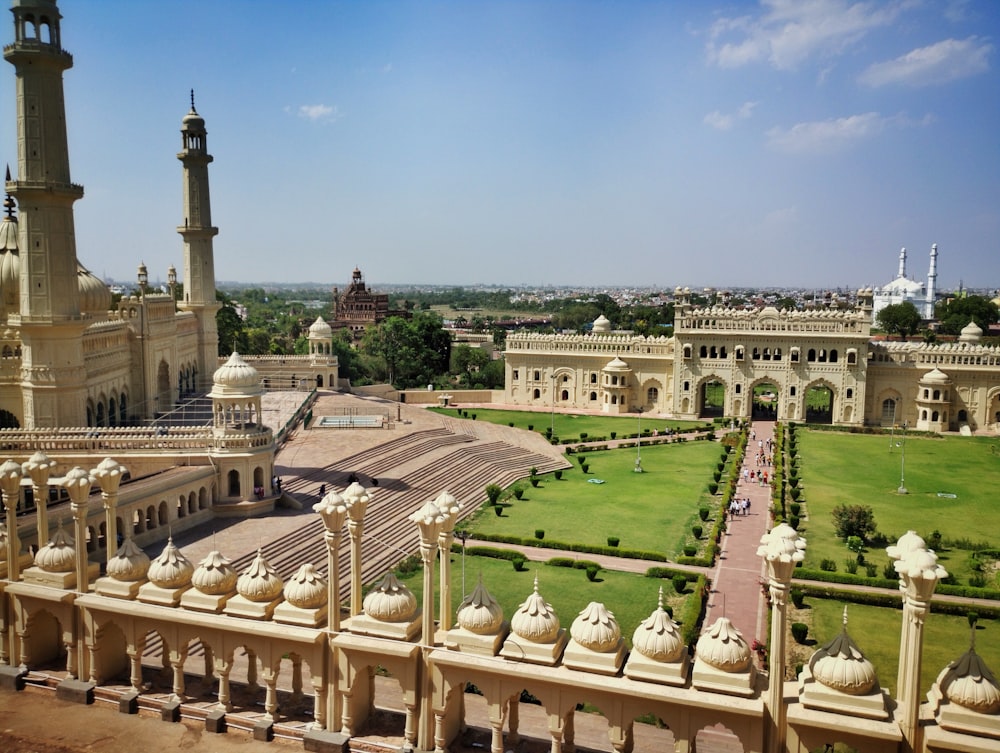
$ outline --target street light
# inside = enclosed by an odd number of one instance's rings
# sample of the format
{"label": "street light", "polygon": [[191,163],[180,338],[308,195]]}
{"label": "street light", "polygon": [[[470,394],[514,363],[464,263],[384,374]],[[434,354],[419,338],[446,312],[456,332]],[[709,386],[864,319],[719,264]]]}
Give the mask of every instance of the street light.
{"label": "street light", "polygon": [[905,446],[907,422],[904,421],[903,428],[903,433],[901,443],[901,476],[900,485],[897,490],[897,494],[908,494],[908,491],[905,486]]}
{"label": "street light", "polygon": [[641,465],[641,416],[643,409],[641,406],[637,408],[638,423],[637,442],[636,444],[637,452],[635,463],[634,472],[638,473],[642,473],[643,469]]}

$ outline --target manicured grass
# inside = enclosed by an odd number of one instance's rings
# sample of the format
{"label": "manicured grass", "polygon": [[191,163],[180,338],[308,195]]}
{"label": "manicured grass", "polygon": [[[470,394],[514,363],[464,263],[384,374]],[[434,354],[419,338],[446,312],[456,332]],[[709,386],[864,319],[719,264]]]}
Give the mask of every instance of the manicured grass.
{"label": "manicured grass", "polygon": [[[808,540],[806,567],[817,568],[822,558],[834,559],[842,573],[849,552],[833,531],[832,509],[839,504],[871,505],[879,531],[893,539],[913,528],[926,540],[934,530],[939,531],[945,541],[963,539],[1000,545],[1000,507],[995,502],[996,490],[1000,485],[1000,441],[991,437],[907,437],[905,443],[905,485],[909,493],[901,496],[896,491],[900,484],[902,446],[891,445],[889,435],[862,435],[812,430],[796,429],[801,483],[808,519],[801,522],[800,531]],[[938,552],[942,565],[963,585],[968,585],[969,551],[942,546]],[[888,560],[884,550],[876,549],[865,554],[866,560],[878,563],[879,571]],[[939,492],[954,494],[955,498],[938,496]]]}
{"label": "manicured grass", "polygon": [[[881,685],[895,695],[901,629],[902,611],[854,604],[848,606],[848,631],[855,643],[875,667]],[[925,624],[920,686],[921,700],[941,670],[967,650],[971,633],[966,617],[938,614],[932,611]],[[810,638],[816,639],[818,648],[832,640],[842,629],[843,603],[832,599],[806,598],[806,612],[811,619]],[[976,632],[976,651],[995,672],[1000,667],[1000,622],[980,619]]]}
{"label": "manicured grass", "polygon": [[[545,530],[545,540],[601,546],[607,546],[607,536],[619,537],[621,548],[660,552],[673,557],[691,536],[690,527],[697,520],[700,503],[709,503],[714,517],[717,502],[709,500],[706,489],[723,449],[718,442],[701,440],[642,448],[643,474],[634,473],[636,454],[633,448],[584,453],[573,458],[585,457],[590,470],[584,474],[578,461],[557,481],[552,473],[541,476],[538,488],[522,481],[517,484],[525,488],[522,500],[510,499],[503,504],[502,516],[497,517],[491,509],[483,508],[469,527],[475,533],[504,534],[533,539],[536,529]],[[603,484],[588,483],[592,479],[604,480]]]}
{"label": "manicured grass", "polygon": [[[594,582],[588,580],[584,570],[549,566],[539,562],[528,562],[525,571],[517,572],[509,561],[483,557],[465,556],[466,591],[472,591],[481,575],[487,589],[503,608],[504,618],[509,621],[514,612],[532,592],[534,576],[539,578],[539,592],[555,611],[563,628],[569,629],[574,619],[592,601],[603,603],[614,615],[620,626],[623,638],[630,647],[633,631],[657,606],[658,587],[663,586],[665,602],[673,608],[675,618],[681,618],[686,600],[692,597],[692,582],[684,595],[677,595],[669,580],[653,579],[634,574],[602,570]],[[462,554],[452,554],[453,618],[462,600]],[[422,604],[422,573],[418,571],[403,581],[417,596],[418,603]],[[435,596],[437,600],[439,571],[435,568]],[[587,555],[575,555],[582,560]]]}
{"label": "manicured grass", "polygon": [[[532,425],[534,431],[544,433],[554,422],[554,435],[560,438],[577,440],[583,431],[590,437],[609,437],[613,430],[620,437],[637,433],[640,421],[636,416],[620,417],[541,412],[500,410],[480,408],[431,408],[430,410],[453,417],[459,417],[459,409],[469,414],[469,420],[474,413],[477,420],[506,425],[512,423],[516,428],[527,429]],[[656,430],[662,435],[667,428],[684,431],[695,427],[706,426],[708,422],[702,422],[655,419],[643,417],[641,423],[643,432]]]}

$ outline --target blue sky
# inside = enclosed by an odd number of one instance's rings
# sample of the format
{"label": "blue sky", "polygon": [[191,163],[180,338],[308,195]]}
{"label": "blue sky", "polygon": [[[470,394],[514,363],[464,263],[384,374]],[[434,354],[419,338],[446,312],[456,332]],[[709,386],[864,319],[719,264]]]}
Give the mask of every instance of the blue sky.
{"label": "blue sky", "polygon": [[[931,243],[939,244],[939,287],[1000,287],[1000,5],[990,0],[683,2],[471,2],[330,2],[63,0],[62,40],[76,64],[64,77],[73,177],[87,192],[76,206],[78,256],[98,274],[130,280],[143,259],[153,279],[181,261],[180,125],[192,87],[209,132],[217,276],[220,280],[343,283],[357,264],[373,286],[392,283],[859,287],[886,283],[896,275],[899,248],[908,247],[908,276],[925,279]],[[0,156],[16,165],[13,68],[3,65]],[[2,40],[14,37],[9,16]]]}

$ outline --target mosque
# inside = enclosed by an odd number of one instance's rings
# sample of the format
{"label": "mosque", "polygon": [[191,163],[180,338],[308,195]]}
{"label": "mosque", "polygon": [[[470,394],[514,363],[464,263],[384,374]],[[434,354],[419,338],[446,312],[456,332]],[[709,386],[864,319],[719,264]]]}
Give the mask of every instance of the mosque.
{"label": "mosque", "polygon": [[894,280],[879,288],[874,289],[872,315],[876,316],[885,306],[909,302],[915,306],[923,320],[933,320],[935,313],[938,248],[936,243],[931,246],[929,271],[926,284],[909,279],[906,275],[907,248],[902,248],[899,255],[899,264],[897,276]]}
{"label": "mosque", "polygon": [[[591,604],[565,627],[536,584],[516,611],[506,616],[482,581],[453,610],[449,561],[459,501],[445,491],[410,516],[423,566],[423,603],[390,573],[365,594],[360,580],[370,491],[357,482],[317,503],[315,536],[325,542],[328,579],[309,561],[284,580],[261,553],[239,571],[216,549],[195,565],[171,541],[152,559],[144,551],[169,525],[175,532],[217,515],[266,513],[274,455],[274,432],[260,422],[265,368],[277,379],[333,382],[329,326],[319,320],[310,331],[310,355],[295,363],[250,363],[235,353],[220,367],[216,359],[215,304],[205,125],[193,106],[182,122],[184,292],[182,301],[144,290],[109,312],[107,290],[77,261],[72,210],[83,189],[70,181],[61,74],[73,64],[61,41],[61,16],[54,0],[13,0],[14,41],[3,49],[17,76],[18,162],[2,231],[3,366],[0,489],[7,523],[0,530],[0,694],[20,692],[39,669],[57,678],[56,696],[81,703],[110,700],[123,713],[155,713],[165,722],[203,723],[206,733],[224,733],[239,704],[253,708],[252,735],[262,742],[284,734],[311,750],[346,750],[376,709],[376,672],[386,672],[399,687],[405,710],[399,732],[403,749],[445,751],[465,732],[465,692],[472,683],[486,699],[491,753],[518,746],[520,694],[528,690],[547,714],[550,751],[574,750],[574,715],[585,702],[603,711],[613,751],[634,750],[634,719],[647,714],[663,722],[663,750],[804,753],[843,744],[867,752],[986,753],[1000,746],[1000,686],[972,647],[941,670],[926,700],[918,697],[924,626],[934,589],[945,573],[919,536],[907,534],[891,550],[903,602],[899,670],[891,696],[847,628],[813,654],[798,679],[785,681],[786,604],[792,572],[807,545],[787,524],[774,527],[759,543],[771,605],[771,668],[763,673],[745,640],[724,616],[707,628],[692,651],[660,602],[638,626],[622,626],[600,602]],[[964,342],[938,350],[876,349],[867,341],[870,305],[859,312],[799,315],[767,310],[742,314],[681,306],[676,338],[645,340],[600,330],[582,339],[514,337],[511,389],[520,401],[542,400],[542,388],[555,389],[560,401],[700,413],[699,388],[710,377],[726,384],[725,410],[748,416],[754,387],[767,380],[777,388],[781,418],[798,418],[805,409],[794,390],[821,383],[834,393],[832,421],[860,423],[880,400],[942,429],[961,419],[984,428],[998,390],[978,374],[995,370],[997,354],[969,332]],[[212,415],[208,426],[162,421],[185,392],[206,389]],[[340,566],[345,527],[349,538],[348,606],[341,608]],[[47,516],[58,507],[71,530],[51,529]],[[17,519],[28,496],[34,504],[30,530]],[[163,666],[144,664],[144,654],[156,643]],[[167,696],[150,694],[150,682],[166,680]],[[283,676],[291,677],[290,701],[278,691]],[[290,713],[305,706],[299,726],[289,726]],[[435,567],[440,569],[440,597],[435,599]],[[635,630],[627,652],[622,630]]]}

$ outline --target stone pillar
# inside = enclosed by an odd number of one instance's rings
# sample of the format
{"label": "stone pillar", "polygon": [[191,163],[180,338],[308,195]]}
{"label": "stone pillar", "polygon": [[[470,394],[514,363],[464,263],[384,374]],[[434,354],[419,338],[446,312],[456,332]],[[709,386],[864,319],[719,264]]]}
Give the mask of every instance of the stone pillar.
{"label": "stone pillar", "polygon": [[356,616],[362,613],[362,585],[361,542],[364,518],[370,499],[366,489],[358,483],[354,482],[348,486],[343,495],[343,500],[349,514],[348,528],[351,540],[351,583],[350,612],[351,616]]}
{"label": "stone pillar", "polygon": [[118,548],[117,538],[118,534],[116,510],[120,483],[123,475],[127,472],[127,468],[109,457],[104,459],[92,472],[92,476],[98,483],[101,489],[102,503],[105,513],[105,534],[106,562],[110,562]]}
{"label": "stone pillar", "polygon": [[174,700],[184,701],[185,697],[184,666],[186,659],[186,651],[182,653],[171,651],[169,660],[172,671],[172,691]]}
{"label": "stone pillar", "polygon": [[232,667],[232,662],[216,659],[214,663],[215,667],[215,672],[219,680],[218,701],[217,709],[227,712],[232,710],[230,678]]}
{"label": "stone pillar", "polygon": [[520,743],[519,728],[519,704],[520,694],[518,693],[510,698],[508,702],[508,734],[507,745],[511,748],[515,747]]}
{"label": "stone pillar", "polygon": [[322,673],[318,674],[314,673],[311,678],[314,696],[314,707],[313,712],[314,720],[311,725],[311,729],[316,730],[326,730],[327,708],[327,691],[328,685]]}
{"label": "stone pillar", "polygon": [[[906,690],[909,686],[909,676],[911,671],[907,649],[911,642],[912,638],[911,622],[904,617],[900,634],[899,661],[898,665],[896,689],[896,701],[901,709],[906,703],[905,694]],[[897,540],[896,544],[886,548],[886,552],[894,565],[914,551],[923,551],[927,549],[925,541],[914,531],[909,530]],[[902,598],[905,604],[907,586],[904,578],[900,576],[899,581],[899,588]]]}
{"label": "stone pillar", "polygon": [[[21,466],[12,460],[7,459],[0,467],[0,489],[6,513],[7,539],[8,539],[6,556],[7,566],[7,581],[16,583],[20,578],[19,565],[20,543],[17,526],[16,514],[20,496]],[[10,654],[13,656],[13,647]]]}
{"label": "stone pillar", "polygon": [[440,586],[439,629],[443,631],[451,630],[452,624],[451,573],[451,564],[450,560],[451,546],[454,536],[454,527],[462,510],[454,496],[444,490],[434,501],[444,518],[438,537],[439,558],[441,563],[440,578]]}
{"label": "stone pillar", "polygon": [[42,451],[36,451],[29,460],[22,464],[22,471],[31,478],[33,496],[36,508],[37,538],[39,547],[45,546],[49,539],[49,529],[47,513],[47,509],[49,494],[49,477],[51,472],[56,466],[55,461],[51,460]]}
{"label": "stone pillar", "polygon": [[[330,631],[340,631],[339,547],[344,523],[348,513],[348,507],[344,504],[344,500],[336,491],[331,491],[319,502],[312,509],[322,517],[325,530],[324,537],[327,547],[328,579],[328,616],[327,623]],[[352,533],[352,557],[354,550],[353,531]]]}
{"label": "stone pillar", "polygon": [[806,543],[791,526],[783,522],[761,537],[757,554],[765,559],[768,571],[768,582],[772,608],[770,643],[771,662],[765,706],[765,732],[767,753],[782,753],[785,748],[785,709],[783,698],[787,612],[787,600],[791,579],[796,563],[803,560]]}
{"label": "stone pillar", "polygon": [[420,708],[417,729],[417,747],[424,750],[430,749],[433,743],[433,712],[431,695],[432,691],[428,655],[434,644],[434,557],[439,535],[447,516],[443,514],[434,502],[429,501],[419,510],[409,517],[418,526],[420,538],[420,554],[423,566],[423,595],[421,639],[422,651],[421,664],[417,671],[420,678],[420,689],[419,698]]}
{"label": "stone pillar", "polygon": [[263,672],[266,689],[265,696],[265,719],[271,722],[277,721],[277,713],[278,709],[276,685],[278,673],[267,666]]}
{"label": "stone pillar", "polygon": [[87,567],[86,526],[88,503],[92,482],[91,475],[87,471],[75,466],[60,482],[69,494],[74,522],[74,529],[76,560],[76,592],[85,594],[89,588]]}

